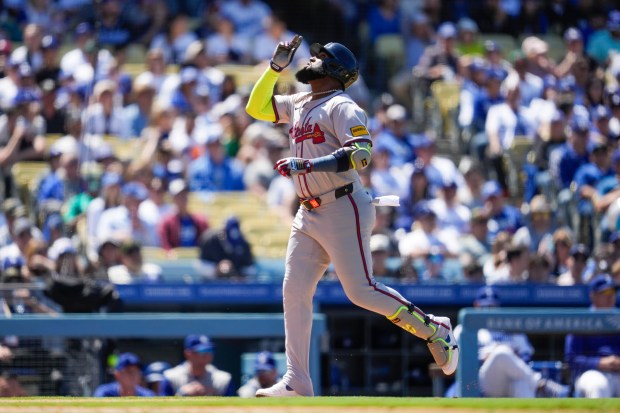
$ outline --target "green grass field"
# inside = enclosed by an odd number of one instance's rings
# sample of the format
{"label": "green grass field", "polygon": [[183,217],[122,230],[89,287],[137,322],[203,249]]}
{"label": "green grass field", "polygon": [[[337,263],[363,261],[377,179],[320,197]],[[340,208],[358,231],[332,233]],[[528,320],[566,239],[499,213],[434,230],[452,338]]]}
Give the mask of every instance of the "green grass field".
{"label": "green grass field", "polygon": [[0,399],[0,413],[23,412],[35,412],[39,413],[56,412],[180,412],[268,412],[272,413],[291,412],[423,412],[516,412],[520,411],[535,412],[620,412],[620,399],[589,400],[585,399],[462,399],[427,398],[339,397],[294,398],[284,399],[250,399],[209,397],[211,398],[124,398],[106,399],[84,398],[40,398]]}

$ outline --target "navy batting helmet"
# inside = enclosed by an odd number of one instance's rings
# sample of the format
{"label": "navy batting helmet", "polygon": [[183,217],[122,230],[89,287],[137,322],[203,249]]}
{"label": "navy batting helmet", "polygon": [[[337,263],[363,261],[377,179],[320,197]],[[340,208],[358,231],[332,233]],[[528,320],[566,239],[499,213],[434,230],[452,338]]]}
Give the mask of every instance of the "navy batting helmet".
{"label": "navy batting helmet", "polygon": [[312,56],[318,56],[322,51],[330,57],[323,60],[322,67],[327,75],[336,79],[346,88],[352,85],[358,79],[358,63],[353,53],[346,47],[339,43],[330,42],[325,45],[315,43],[311,45],[310,50]]}

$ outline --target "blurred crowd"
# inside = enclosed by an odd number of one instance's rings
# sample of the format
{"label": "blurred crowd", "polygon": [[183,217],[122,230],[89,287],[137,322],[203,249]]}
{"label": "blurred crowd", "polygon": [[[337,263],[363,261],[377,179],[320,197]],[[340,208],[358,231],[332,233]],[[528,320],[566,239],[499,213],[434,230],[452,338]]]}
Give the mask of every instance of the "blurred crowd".
{"label": "blurred crowd", "polygon": [[[375,275],[415,282],[456,282],[581,284],[600,269],[620,278],[619,168],[620,106],[620,12],[608,1],[568,0],[489,0],[480,2],[424,0],[320,1],[328,20],[341,22],[338,29],[310,30],[294,9],[281,2],[253,0],[191,1],[144,0],[124,3],[117,0],[6,0],[0,10],[0,188],[3,197],[0,219],[0,269],[3,282],[24,282],[74,274],[109,283],[161,282],[162,267],[143,259],[142,247],[158,247],[174,259],[176,247],[199,247],[205,278],[252,276],[255,259],[238,219],[232,216],[220,227],[213,227],[208,216],[189,207],[192,195],[225,191],[246,191],[259,196],[288,224],[299,204],[291,182],[273,171],[274,161],[288,155],[287,128],[251,120],[244,109],[251,86],[224,68],[266,65],[276,44],[300,32],[307,38],[296,54],[292,71],[309,57],[308,44],[333,34],[333,41],[349,42],[359,59],[362,77],[348,92],[368,112],[374,145],[372,166],[362,172],[363,182],[374,195],[399,195],[402,203],[398,208],[379,207],[371,245]],[[457,110],[442,120],[454,126],[438,128],[430,121],[428,100],[436,99],[434,84],[457,84]],[[47,168],[25,194],[14,178],[16,167],[30,161],[47,162]],[[375,47],[391,35],[402,41],[402,60],[397,67],[386,66]],[[123,159],[112,143],[135,143],[136,153]],[[527,157],[512,159],[514,144],[529,144]],[[282,82],[284,94],[304,90],[300,84]],[[446,146],[448,129],[453,129],[457,145]],[[506,35],[515,47],[507,50]]]}

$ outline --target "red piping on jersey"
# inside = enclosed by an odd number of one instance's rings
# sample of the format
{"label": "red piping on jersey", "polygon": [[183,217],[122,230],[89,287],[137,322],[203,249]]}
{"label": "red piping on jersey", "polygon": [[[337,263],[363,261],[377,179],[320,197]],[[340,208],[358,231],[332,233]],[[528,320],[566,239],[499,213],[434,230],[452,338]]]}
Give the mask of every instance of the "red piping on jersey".
{"label": "red piping on jersey", "polygon": [[280,119],[276,104],[274,97],[272,95],[271,99],[271,103],[274,111],[275,117],[276,118],[274,123],[278,123]]}
{"label": "red piping on jersey", "polygon": [[361,234],[360,219],[358,211],[357,206],[351,194],[347,194],[348,197],[353,207],[355,216],[357,233],[358,244],[363,264],[366,279],[368,283],[374,290],[390,297],[396,300],[400,303],[408,307],[412,304],[410,302],[401,300],[400,298],[386,291],[380,289],[376,287],[376,283],[371,279],[366,262],[363,246]]}

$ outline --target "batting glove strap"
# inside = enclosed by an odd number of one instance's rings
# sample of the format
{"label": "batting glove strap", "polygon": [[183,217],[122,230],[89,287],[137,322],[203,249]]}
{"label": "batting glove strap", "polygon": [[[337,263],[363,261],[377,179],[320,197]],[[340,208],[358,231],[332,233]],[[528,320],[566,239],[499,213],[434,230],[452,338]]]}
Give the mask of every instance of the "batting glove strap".
{"label": "batting glove strap", "polygon": [[279,73],[285,68],[278,65],[272,60],[271,59],[270,64],[271,68],[275,71]]}
{"label": "batting glove strap", "polygon": [[291,174],[304,174],[312,172],[313,166],[312,161],[307,159],[297,158],[292,158],[290,164],[290,168]]}

